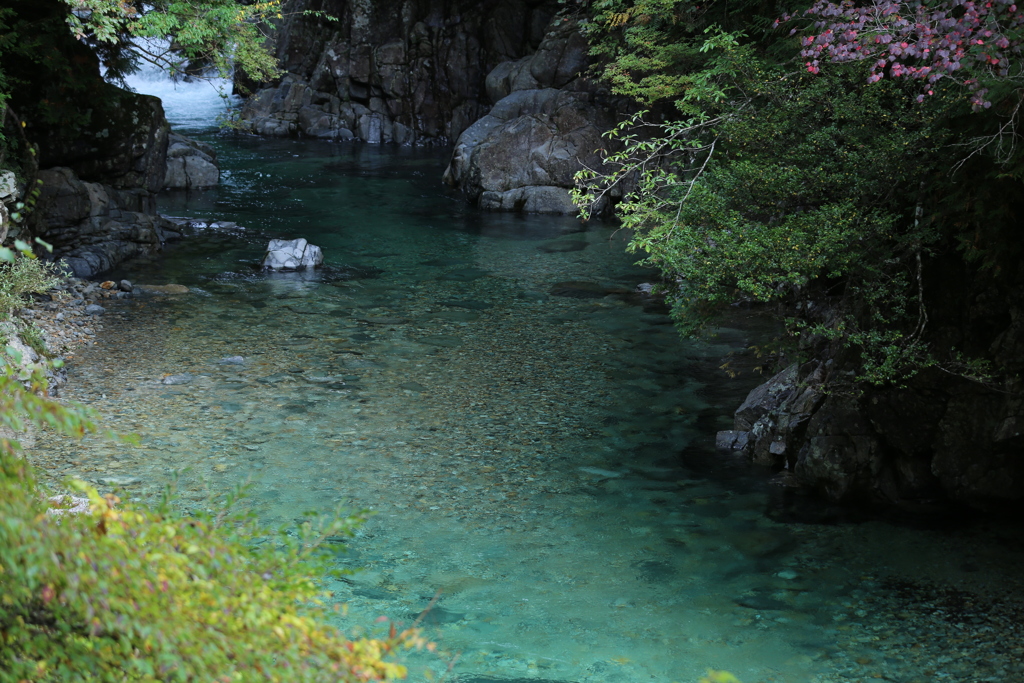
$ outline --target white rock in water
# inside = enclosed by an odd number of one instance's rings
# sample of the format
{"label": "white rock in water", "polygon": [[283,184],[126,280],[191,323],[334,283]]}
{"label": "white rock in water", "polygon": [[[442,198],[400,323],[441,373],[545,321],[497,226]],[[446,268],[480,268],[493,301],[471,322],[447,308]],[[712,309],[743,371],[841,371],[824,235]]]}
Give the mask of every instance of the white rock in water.
{"label": "white rock in water", "polygon": [[271,240],[268,246],[267,253],[263,261],[263,268],[274,270],[293,270],[316,267],[323,262],[323,255],[320,248],[310,244],[303,237],[295,240]]}

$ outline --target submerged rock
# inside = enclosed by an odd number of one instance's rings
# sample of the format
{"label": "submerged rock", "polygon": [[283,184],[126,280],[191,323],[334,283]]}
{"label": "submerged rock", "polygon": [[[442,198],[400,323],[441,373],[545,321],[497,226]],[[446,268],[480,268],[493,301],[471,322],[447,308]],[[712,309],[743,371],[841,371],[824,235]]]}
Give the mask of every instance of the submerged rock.
{"label": "submerged rock", "polygon": [[164,285],[135,285],[134,289],[137,289],[144,293],[169,294],[186,294],[191,291],[187,286],[172,283]]}

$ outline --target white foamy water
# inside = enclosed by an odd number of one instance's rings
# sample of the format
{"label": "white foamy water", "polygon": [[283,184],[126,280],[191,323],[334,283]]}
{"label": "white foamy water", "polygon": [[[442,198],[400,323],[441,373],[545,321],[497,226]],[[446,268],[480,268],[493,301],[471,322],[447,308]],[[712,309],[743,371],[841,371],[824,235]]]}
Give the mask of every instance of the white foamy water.
{"label": "white foamy water", "polygon": [[232,94],[232,81],[226,78],[215,78],[187,81],[173,81],[164,70],[145,64],[140,71],[126,79],[127,85],[136,92],[158,97],[162,100],[166,116],[176,132],[193,133],[208,131],[218,125],[218,121],[229,113],[230,109],[238,105],[240,98]]}
{"label": "white foamy water", "polygon": [[126,80],[129,86],[137,92],[158,97],[162,100],[166,115],[176,132],[191,133],[206,131],[216,126],[219,118],[227,115],[230,109],[238,103],[239,97],[230,95],[231,83],[226,79],[214,79],[209,81],[177,82],[172,81],[163,74],[136,74]]}

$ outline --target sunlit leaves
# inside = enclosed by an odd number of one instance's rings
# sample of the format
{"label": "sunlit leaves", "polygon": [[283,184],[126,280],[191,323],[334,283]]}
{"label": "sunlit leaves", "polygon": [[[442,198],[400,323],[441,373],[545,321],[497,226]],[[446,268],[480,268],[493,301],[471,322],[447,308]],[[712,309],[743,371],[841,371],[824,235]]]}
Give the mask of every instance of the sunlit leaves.
{"label": "sunlit leaves", "polygon": [[[46,492],[35,483],[26,462],[9,451],[0,454],[0,681],[289,681],[381,681],[405,677],[405,668],[395,659],[402,651],[425,644],[414,630],[393,629],[378,636],[350,640],[326,622],[325,597],[316,579],[325,572],[319,543],[326,537],[347,536],[363,517],[331,517],[275,534],[260,529],[249,516],[238,511],[235,494],[213,512],[181,516],[166,504],[153,508],[123,502],[78,481],[71,486],[91,501],[89,514],[48,516]],[[59,427],[66,432],[77,428],[73,412],[65,409]]]}

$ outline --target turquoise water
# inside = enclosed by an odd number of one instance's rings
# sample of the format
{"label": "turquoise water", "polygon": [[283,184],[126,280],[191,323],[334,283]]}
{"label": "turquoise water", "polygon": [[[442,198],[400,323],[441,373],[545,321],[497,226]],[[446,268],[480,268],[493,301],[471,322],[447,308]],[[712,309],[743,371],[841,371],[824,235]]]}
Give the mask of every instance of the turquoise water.
{"label": "turquoise water", "polygon": [[[718,365],[753,366],[747,347],[771,334],[772,324],[739,310],[706,342],[681,341],[659,305],[633,292],[652,276],[623,251],[629,236],[613,227],[559,218],[478,213],[439,186],[444,154],[405,148],[205,135],[220,151],[225,182],[212,192],[164,196],[165,214],[236,222],[241,227],[200,225],[162,258],[115,274],[146,284],[186,284],[190,294],[146,297],[112,306],[100,343],[75,360],[68,394],[98,407],[116,428],[141,433],[140,447],[88,442],[69,456],[68,472],[93,481],[125,481],[129,495],[151,496],[179,470],[183,505],[204,506],[207,495],[249,480],[254,510],[269,524],[289,524],[307,510],[368,509],[374,513],[335,564],[360,571],[326,586],[347,609],[339,624],[356,634],[382,615],[409,624],[436,598],[422,624],[446,655],[412,656],[412,681],[451,669],[457,681],[575,681],[591,683],[696,681],[709,667],[730,669],[744,681],[1021,681],[1020,648],[996,646],[1018,637],[1016,616],[933,607],[942,590],[970,589],[1003,606],[1019,601],[1020,544],[995,524],[922,527],[860,518],[810,504],[709,447],[757,376],[729,377]],[[255,267],[269,238],[302,236],[323,248],[327,263],[314,274],[262,275]],[[190,375],[185,384],[164,384],[165,375]]]}

